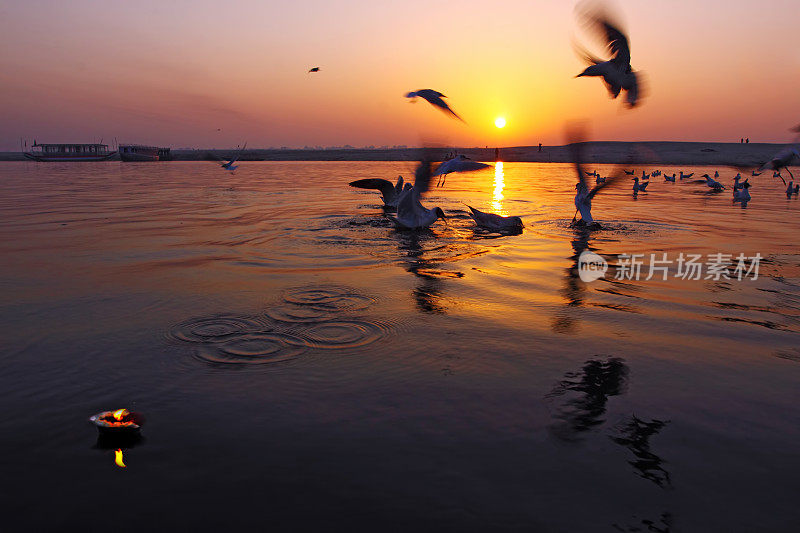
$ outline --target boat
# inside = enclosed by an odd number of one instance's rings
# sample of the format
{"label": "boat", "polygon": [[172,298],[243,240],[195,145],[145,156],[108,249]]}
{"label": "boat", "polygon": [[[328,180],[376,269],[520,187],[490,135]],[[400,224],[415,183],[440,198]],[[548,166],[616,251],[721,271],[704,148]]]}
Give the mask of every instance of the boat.
{"label": "boat", "polygon": [[162,161],[171,160],[170,148],[130,144],[120,144],[118,148],[120,160],[129,162],[156,161]]}
{"label": "boat", "polygon": [[35,161],[46,162],[98,161],[103,161],[113,157],[116,151],[108,151],[108,145],[98,143],[84,144],[42,144],[34,142],[29,153],[25,151],[24,156]]}

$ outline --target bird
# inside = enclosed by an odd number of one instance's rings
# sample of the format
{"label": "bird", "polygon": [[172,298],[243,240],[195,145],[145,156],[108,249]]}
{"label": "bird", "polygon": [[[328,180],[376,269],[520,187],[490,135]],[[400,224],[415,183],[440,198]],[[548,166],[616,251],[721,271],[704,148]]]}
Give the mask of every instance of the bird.
{"label": "bird", "polygon": [[590,172],[585,172],[586,176],[589,177],[587,176],[599,177],[599,173],[597,171],[594,171]]}
{"label": "bird", "polygon": [[318,72],[320,71],[320,67],[314,67],[310,69],[309,69],[308,73]]}
{"label": "bird", "polygon": [[[650,182],[646,181],[640,183],[640,177],[633,177],[634,184],[632,189],[635,195],[639,192],[645,192],[646,189]],[[644,179],[646,178],[641,178]]]}
{"label": "bird", "polygon": [[206,159],[217,162],[222,168],[231,172],[237,169],[239,165],[235,165],[236,161],[240,158],[243,152],[247,145],[246,141],[237,154],[228,161],[222,160],[212,154],[208,153],[206,155]]}
{"label": "bird", "polygon": [[694,174],[693,172],[685,175],[683,171],[680,171],[680,180],[688,179],[689,178],[693,176]]}
{"label": "bird", "polygon": [[600,13],[589,14],[589,23],[603,34],[608,48],[612,55],[611,60],[603,61],[584,50],[579,50],[585,61],[590,64],[587,68],[575,77],[594,76],[602,78],[612,98],[616,99],[622,89],[626,91],[626,105],[631,108],[636,106],[639,100],[639,84],[636,73],[630,65],[630,49],[627,37],[616,25],[611,23],[606,16]]}
{"label": "bird", "polygon": [[751,200],[751,196],[749,192],[750,185],[748,181],[744,181],[739,189],[734,189],[733,194],[733,202],[742,202],[743,207],[749,201]]}
{"label": "bird", "polygon": [[791,195],[795,193],[795,189],[793,186],[793,182],[794,181],[790,180],[787,187],[786,192],[787,198],[791,196]]}
{"label": "bird", "polygon": [[652,177],[657,177],[661,175],[661,171],[659,170],[654,170],[651,174]]}
{"label": "bird", "polygon": [[606,181],[606,177],[601,177],[598,175],[597,174],[596,180],[596,184],[604,183]]}
{"label": "bird", "polygon": [[741,179],[741,174],[737,172],[737,175],[733,178],[734,180],[733,188],[734,192],[738,189],[742,187],[742,184],[738,183]]}
{"label": "bird", "polygon": [[432,176],[440,176],[439,182],[437,182],[437,186],[443,186],[447,175],[449,173],[473,171],[491,167],[491,165],[474,161],[460,154],[455,157],[440,164]]}
{"label": "bird", "polygon": [[475,222],[477,226],[494,231],[502,231],[521,232],[523,227],[522,219],[518,216],[501,216],[496,214],[483,212],[476,209],[471,206],[467,205],[470,211],[470,216]]}
{"label": "bird", "polygon": [[380,191],[385,207],[392,208],[396,208],[400,195],[405,187],[411,187],[411,184],[405,183],[402,176],[398,176],[395,186],[388,180],[377,178],[356,180],[349,183],[349,186],[364,189],[374,189]]}
{"label": "bird", "polygon": [[426,208],[420,202],[421,195],[429,189],[432,176],[430,159],[423,155],[415,173],[415,180],[413,186],[404,188],[398,199],[396,216],[390,217],[397,226],[406,229],[416,230],[426,228],[432,225],[440,218],[446,221],[446,215],[440,207]]}
{"label": "bird", "polygon": [[708,174],[704,174],[703,176],[706,180],[706,185],[707,183],[708,187],[718,191],[724,190],[725,188],[722,184],[712,178]]}
{"label": "bird", "polygon": [[413,101],[417,97],[422,98],[445,112],[450,114],[457,119],[464,122],[462,118],[454,112],[444,100],[442,99],[447,97],[439,92],[432,89],[421,89],[416,91],[408,92],[405,96]]}
{"label": "bird", "polygon": [[788,167],[796,157],[800,158],[800,151],[798,151],[799,146],[788,146],[777,153],[773,158],[762,165],[758,169],[759,172],[767,169],[771,169],[775,171],[772,177],[780,177],[785,184],[786,182],[780,174],[781,169],[786,169],[792,178],[794,177]]}
{"label": "bird", "polygon": [[625,170],[624,169],[624,173],[628,175],[633,175],[635,174],[635,170],[629,170],[631,171]]}
{"label": "bird", "polygon": [[643,170],[641,180],[648,180],[650,178],[650,174],[646,174]]}
{"label": "bird", "polygon": [[719,178],[719,173],[720,172],[716,171],[715,172],[714,178]]}
{"label": "bird", "polygon": [[571,223],[575,224],[578,213],[581,215],[581,220],[576,223],[580,225],[596,227],[600,226],[594,220],[591,213],[592,206],[591,203],[593,198],[606,187],[614,183],[618,180],[619,173],[615,170],[607,177],[603,183],[597,185],[590,191],[582,168],[582,164],[584,145],[584,133],[580,130],[569,131],[569,145],[579,182],[575,185],[576,193],[574,200],[576,211]]}
{"label": "bird", "polygon": [[676,180],[676,175],[674,172],[671,176],[664,174],[664,180],[668,182],[673,182],[673,184]]}
{"label": "bird", "polygon": [[760,172],[758,172],[754,170],[752,172],[752,176],[758,176],[762,173]]}

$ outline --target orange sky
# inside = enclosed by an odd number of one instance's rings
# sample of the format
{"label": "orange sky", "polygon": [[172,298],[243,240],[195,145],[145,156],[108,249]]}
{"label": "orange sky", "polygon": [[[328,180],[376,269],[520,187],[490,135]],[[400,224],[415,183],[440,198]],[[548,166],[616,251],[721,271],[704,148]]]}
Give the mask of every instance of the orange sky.
{"label": "orange sky", "polygon": [[[161,144],[176,147],[231,147],[247,140],[250,147],[322,145],[416,145],[424,141],[466,146],[563,143],[563,123],[576,119],[591,119],[593,138],[608,140],[697,140],[736,141],[746,135],[753,141],[782,142],[791,138],[788,128],[800,122],[800,33],[794,28],[797,10],[794,0],[737,1],[638,0],[616,3],[630,37],[633,66],[645,74],[650,94],[640,109],[628,110],[609,98],[599,79],[573,78],[584,67],[571,48],[575,37],[599,54],[604,52],[577,24],[573,3],[555,0],[495,2],[461,1],[341,2],[185,1],[104,2],[83,0],[68,3],[41,0],[0,7],[0,116],[0,150],[18,150],[20,137],[43,142],[87,142],[96,140]],[[468,122],[462,125],[422,101],[410,105],[403,96],[406,91],[430,87],[446,94],[453,109]],[[493,126],[496,116],[504,116],[509,124],[501,131]],[[306,74],[311,66],[321,66],[318,74]]]}

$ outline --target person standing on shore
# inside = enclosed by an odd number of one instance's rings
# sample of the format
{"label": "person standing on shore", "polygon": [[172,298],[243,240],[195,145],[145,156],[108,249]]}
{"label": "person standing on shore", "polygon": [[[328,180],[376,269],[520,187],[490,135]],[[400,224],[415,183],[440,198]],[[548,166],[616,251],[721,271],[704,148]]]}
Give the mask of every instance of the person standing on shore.
{"label": "person standing on shore", "polygon": [[538,152],[541,152],[542,150],[542,143],[539,143],[538,146]]}
{"label": "person standing on shore", "polygon": [[749,144],[749,138],[746,138],[745,143],[748,144]]}

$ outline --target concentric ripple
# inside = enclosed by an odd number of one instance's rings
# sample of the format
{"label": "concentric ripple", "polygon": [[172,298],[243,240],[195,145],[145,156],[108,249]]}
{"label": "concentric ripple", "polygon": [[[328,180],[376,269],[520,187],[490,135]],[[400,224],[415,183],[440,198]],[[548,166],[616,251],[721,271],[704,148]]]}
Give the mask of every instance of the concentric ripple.
{"label": "concentric ripple", "polygon": [[217,315],[209,317],[195,318],[180,323],[173,326],[168,335],[170,338],[184,342],[201,343],[209,343],[220,342],[247,332],[271,330],[272,328],[264,321],[251,317],[232,315]]}
{"label": "concentric ripple", "polygon": [[338,319],[309,326],[302,333],[303,337],[308,340],[312,347],[324,349],[340,349],[360,347],[374,342],[384,337],[390,333],[390,327],[381,323],[355,319]]}
{"label": "concentric ripple", "polygon": [[342,287],[329,286],[327,287],[308,287],[291,289],[285,294],[284,299],[287,303],[303,306],[310,306],[320,310],[339,311],[347,311],[367,309],[374,302],[373,298],[360,294],[354,290]]}
{"label": "concentric ripple", "polygon": [[265,312],[268,317],[274,320],[281,322],[302,324],[307,323],[316,323],[328,320],[333,317],[329,309],[316,306],[302,306],[296,305],[287,305],[277,306],[269,309]]}
{"label": "concentric ripple", "polygon": [[280,362],[296,357],[308,349],[308,343],[302,339],[286,333],[269,332],[271,333],[255,333],[238,336],[220,343],[203,345],[199,346],[195,356],[202,361],[213,364],[264,364]]}

